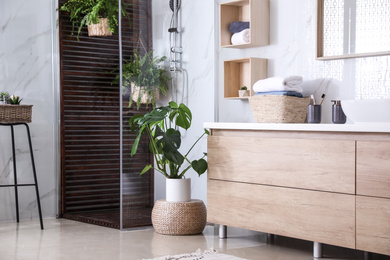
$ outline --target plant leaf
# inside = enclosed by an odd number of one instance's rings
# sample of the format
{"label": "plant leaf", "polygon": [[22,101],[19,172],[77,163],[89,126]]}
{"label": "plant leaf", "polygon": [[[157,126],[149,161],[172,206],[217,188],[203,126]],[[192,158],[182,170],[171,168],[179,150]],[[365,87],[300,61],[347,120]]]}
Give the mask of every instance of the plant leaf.
{"label": "plant leaf", "polygon": [[152,167],[152,165],[150,164],[148,165],[146,165],[140,174],[141,175],[142,175],[149,171]]}
{"label": "plant leaf", "polygon": [[181,142],[181,135],[179,131],[172,128],[168,129],[166,132],[162,131],[160,127],[158,125],[156,128],[155,138],[157,138],[158,139],[157,144],[162,150],[164,156],[170,161],[171,161],[176,164],[179,165],[183,164],[184,160],[184,159],[183,155],[177,150],[180,148]]}
{"label": "plant leaf", "polygon": [[184,128],[186,131],[191,125],[192,119],[192,115],[190,109],[182,103],[183,104],[180,104],[178,109],[171,114],[171,121],[173,121],[173,117],[176,116],[176,119],[175,124],[180,127]]}
{"label": "plant leaf", "polygon": [[169,101],[169,106],[172,108],[178,108],[179,107],[176,102],[172,101],[170,103]]}
{"label": "plant leaf", "polygon": [[206,160],[202,159],[198,160],[193,160],[191,164],[193,168],[198,174],[199,176],[203,174],[207,169],[208,168],[208,164],[207,164]]}
{"label": "plant leaf", "polygon": [[137,136],[134,141],[131,152],[131,156],[134,156],[135,155],[138,148],[138,146],[142,133],[144,130],[146,126],[144,124],[140,129],[137,135]]}

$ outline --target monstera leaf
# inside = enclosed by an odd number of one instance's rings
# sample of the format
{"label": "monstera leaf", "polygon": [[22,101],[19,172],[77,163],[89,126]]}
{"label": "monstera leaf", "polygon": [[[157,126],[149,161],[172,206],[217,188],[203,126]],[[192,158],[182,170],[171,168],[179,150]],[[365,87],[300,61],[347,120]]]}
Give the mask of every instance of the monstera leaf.
{"label": "monstera leaf", "polygon": [[160,127],[158,125],[156,128],[155,138],[158,139],[157,144],[157,146],[162,148],[163,154],[169,161],[171,161],[176,164],[179,165],[183,164],[184,160],[184,159],[183,155],[177,150],[180,148],[181,142],[181,135],[179,131],[171,128],[166,131],[167,132],[162,131]]}
{"label": "monstera leaf", "polygon": [[198,174],[199,176],[204,173],[207,169],[208,168],[208,164],[207,164],[206,160],[202,159],[198,160],[193,160],[191,164],[193,168]]}

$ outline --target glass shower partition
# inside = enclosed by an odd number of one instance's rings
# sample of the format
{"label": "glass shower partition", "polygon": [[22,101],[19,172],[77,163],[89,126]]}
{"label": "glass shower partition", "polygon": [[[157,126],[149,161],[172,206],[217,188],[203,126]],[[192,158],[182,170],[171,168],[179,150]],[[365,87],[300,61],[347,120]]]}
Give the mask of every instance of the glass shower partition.
{"label": "glass shower partition", "polygon": [[142,56],[151,50],[152,43],[151,34],[151,1],[122,0],[129,15],[121,18],[121,25],[119,29],[120,69],[120,81],[119,85],[120,111],[120,142],[121,146],[120,153],[120,229],[123,230],[136,227],[151,225],[151,213],[154,201],[154,177],[152,169],[147,173],[140,176],[140,173],[145,165],[149,164],[153,159],[149,151],[149,143],[146,136],[142,137],[136,154],[131,157],[131,148],[137,135],[129,129],[129,120],[132,116],[146,113],[150,111],[151,105],[142,104],[138,109],[136,103],[131,101],[131,95],[132,88],[127,78],[129,72],[127,64],[131,59],[130,56],[134,57],[134,53],[138,53]]}
{"label": "glass shower partition", "polygon": [[[73,28],[69,13],[60,11],[58,22],[60,69],[61,175],[61,195],[59,216],[65,218],[123,230],[136,227],[151,225],[151,212],[154,200],[153,172],[140,176],[143,166],[151,162],[147,139],[142,139],[139,151],[134,157],[129,156],[135,136],[129,129],[128,121],[133,115],[146,113],[151,109],[143,104],[138,110],[134,103],[129,105],[129,86],[124,87],[114,79],[121,78],[119,66],[123,59],[128,60],[135,50],[141,54],[151,50],[151,0],[122,0],[127,14],[121,21],[121,27],[118,34],[103,37],[89,36],[85,25],[77,38],[77,31],[72,35]],[[58,0],[59,8],[69,0]]]}

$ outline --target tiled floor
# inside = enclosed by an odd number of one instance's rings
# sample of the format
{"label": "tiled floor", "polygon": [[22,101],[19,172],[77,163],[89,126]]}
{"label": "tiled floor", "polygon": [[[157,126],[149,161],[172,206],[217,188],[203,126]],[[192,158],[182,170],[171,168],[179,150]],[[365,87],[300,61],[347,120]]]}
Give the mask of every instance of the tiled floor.
{"label": "tiled floor", "polygon": [[[106,260],[132,260],[193,252],[199,249],[205,250],[213,247],[223,253],[229,254],[248,259],[265,260],[300,260],[313,259],[311,242],[276,236],[273,244],[266,244],[267,238],[266,234],[232,228],[228,228],[228,239],[218,239],[218,229],[211,225],[207,225],[202,235],[188,236],[168,236],[157,234],[151,227],[139,230],[123,231],[62,219],[44,219],[45,230],[40,230],[38,221],[29,221],[18,224],[12,222],[0,223],[0,260],[31,260],[40,259],[55,260],[59,259],[74,260],[83,259]],[[363,259],[363,252],[324,245],[324,256],[328,259]],[[372,260],[390,260],[389,256],[373,255]]]}

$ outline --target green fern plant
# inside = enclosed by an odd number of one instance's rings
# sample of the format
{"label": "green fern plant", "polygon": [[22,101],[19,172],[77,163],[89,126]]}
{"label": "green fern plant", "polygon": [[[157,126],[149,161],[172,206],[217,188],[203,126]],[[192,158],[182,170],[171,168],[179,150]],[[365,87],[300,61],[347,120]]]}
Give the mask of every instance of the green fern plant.
{"label": "green fern plant", "polygon": [[[123,75],[123,85],[122,85],[124,94],[127,92],[131,91],[130,96],[130,100],[129,107],[132,103],[134,94],[134,90],[131,89],[131,82],[134,86],[139,87],[139,92],[136,101],[137,105],[138,110],[142,102],[141,99],[146,93],[148,97],[147,104],[151,103],[154,108],[156,105],[158,91],[165,96],[169,88],[168,83],[170,79],[165,70],[162,68],[161,63],[165,61],[166,56],[160,57],[153,57],[153,50],[152,50],[144,55],[140,55],[138,51],[134,51],[134,54],[130,56],[130,60],[124,60],[122,73]],[[119,83],[119,75],[117,75],[113,83]]]}
{"label": "green fern plant", "polygon": [[[112,33],[117,34],[118,32],[118,13],[119,13],[117,0],[70,0],[65,3],[59,8],[62,11],[70,13],[70,19],[72,23],[72,36],[76,27],[78,27],[77,37],[79,40],[79,36],[83,27],[92,24],[96,24],[100,23],[100,18],[107,18],[109,28]],[[129,15],[126,10],[127,5],[122,2],[121,15],[124,17]]]}

